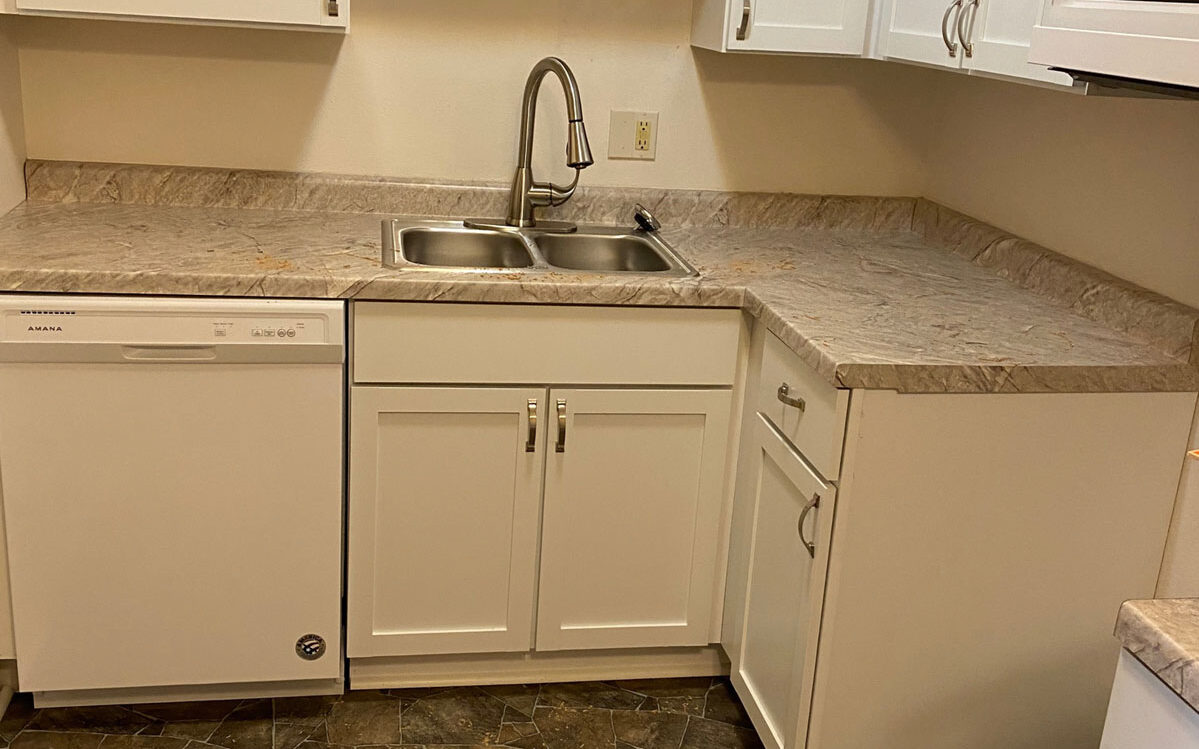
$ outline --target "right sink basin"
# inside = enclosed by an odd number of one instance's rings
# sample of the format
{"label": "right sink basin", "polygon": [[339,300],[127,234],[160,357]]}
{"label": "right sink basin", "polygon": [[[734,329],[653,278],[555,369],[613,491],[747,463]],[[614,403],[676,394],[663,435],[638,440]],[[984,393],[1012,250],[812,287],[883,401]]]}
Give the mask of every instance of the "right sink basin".
{"label": "right sink basin", "polygon": [[663,272],[671,269],[671,264],[652,242],[641,236],[633,235],[609,235],[586,233],[544,234],[534,236],[533,240],[549,265],[567,269],[603,272]]}

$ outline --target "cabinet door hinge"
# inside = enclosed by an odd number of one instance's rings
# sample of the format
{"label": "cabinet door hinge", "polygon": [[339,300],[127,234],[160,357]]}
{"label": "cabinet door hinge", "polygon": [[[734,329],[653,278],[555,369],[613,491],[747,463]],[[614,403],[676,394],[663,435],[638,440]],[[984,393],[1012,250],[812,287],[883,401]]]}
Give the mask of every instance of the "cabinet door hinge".
{"label": "cabinet door hinge", "polygon": [[339,0],[327,0],[326,4],[327,10],[327,15],[331,17],[339,17]]}

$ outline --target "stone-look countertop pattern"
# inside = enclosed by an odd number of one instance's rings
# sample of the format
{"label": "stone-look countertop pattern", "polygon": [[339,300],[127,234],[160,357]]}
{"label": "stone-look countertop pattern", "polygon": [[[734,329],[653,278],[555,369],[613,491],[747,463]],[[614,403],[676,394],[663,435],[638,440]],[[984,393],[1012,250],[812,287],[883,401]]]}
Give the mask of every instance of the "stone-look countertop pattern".
{"label": "stone-look countertop pattern", "polygon": [[1128,601],[1122,605],[1117,619],[1116,634],[1122,645],[1194,709],[1199,710],[1199,599],[1163,599]]}
{"label": "stone-look countertop pattern", "polygon": [[632,203],[645,203],[664,223],[663,237],[700,270],[700,278],[518,271],[485,273],[382,268],[380,215],[457,216],[501,215],[508,191],[501,185],[419,184],[382,179],[227,170],[31,161],[26,166],[29,199],[0,220],[0,288],[12,291],[307,297],[383,300],[744,307],[830,382],[839,386],[894,389],[904,392],[1070,392],[1199,390],[1199,370],[1190,363],[1199,312],[924,200],[589,187],[551,216],[583,222],[630,224]]}

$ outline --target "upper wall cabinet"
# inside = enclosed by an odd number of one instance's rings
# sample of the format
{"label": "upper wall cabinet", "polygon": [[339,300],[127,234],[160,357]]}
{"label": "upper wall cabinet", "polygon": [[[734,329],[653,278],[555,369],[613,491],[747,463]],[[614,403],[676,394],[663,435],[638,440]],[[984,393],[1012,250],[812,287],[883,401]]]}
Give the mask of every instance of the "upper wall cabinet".
{"label": "upper wall cabinet", "polygon": [[865,50],[871,0],[694,0],[692,41],[694,45],[719,51],[781,52],[862,56]]}
{"label": "upper wall cabinet", "polygon": [[692,45],[724,52],[758,52],[868,56],[943,67],[982,75],[999,76],[1067,87],[1074,85],[1071,76],[1029,62],[1029,47],[1043,0],[805,0],[694,0]]}
{"label": "upper wall cabinet", "polygon": [[1041,0],[884,0],[879,27],[878,53],[885,58],[965,70],[977,74],[1005,76],[1068,86],[1072,85],[1071,76],[1029,63],[1029,47]]}
{"label": "upper wall cabinet", "polygon": [[1043,12],[1033,34],[1031,59],[1037,62],[1070,70],[1116,78],[1140,80],[1199,89],[1199,3],[1194,0],[1178,0],[1171,2],[1140,0],[1044,0]]}
{"label": "upper wall cabinet", "polygon": [[180,23],[250,26],[338,31],[344,31],[348,26],[350,0],[231,0],[0,0],[0,12],[35,15],[173,22]]}

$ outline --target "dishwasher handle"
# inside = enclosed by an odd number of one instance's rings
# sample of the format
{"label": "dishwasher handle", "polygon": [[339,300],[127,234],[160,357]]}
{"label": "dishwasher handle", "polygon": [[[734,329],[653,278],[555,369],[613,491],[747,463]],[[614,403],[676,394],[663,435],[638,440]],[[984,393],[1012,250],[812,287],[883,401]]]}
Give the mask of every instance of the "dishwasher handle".
{"label": "dishwasher handle", "polygon": [[123,359],[137,361],[163,361],[167,362],[210,361],[216,359],[217,355],[215,346],[207,345],[124,345],[121,347]]}
{"label": "dishwasher handle", "polygon": [[339,343],[304,343],[294,342],[282,344],[208,343],[136,343],[47,342],[0,342],[0,363],[112,363],[136,366],[159,363],[164,364],[301,364],[316,363],[345,364],[345,348]]}

